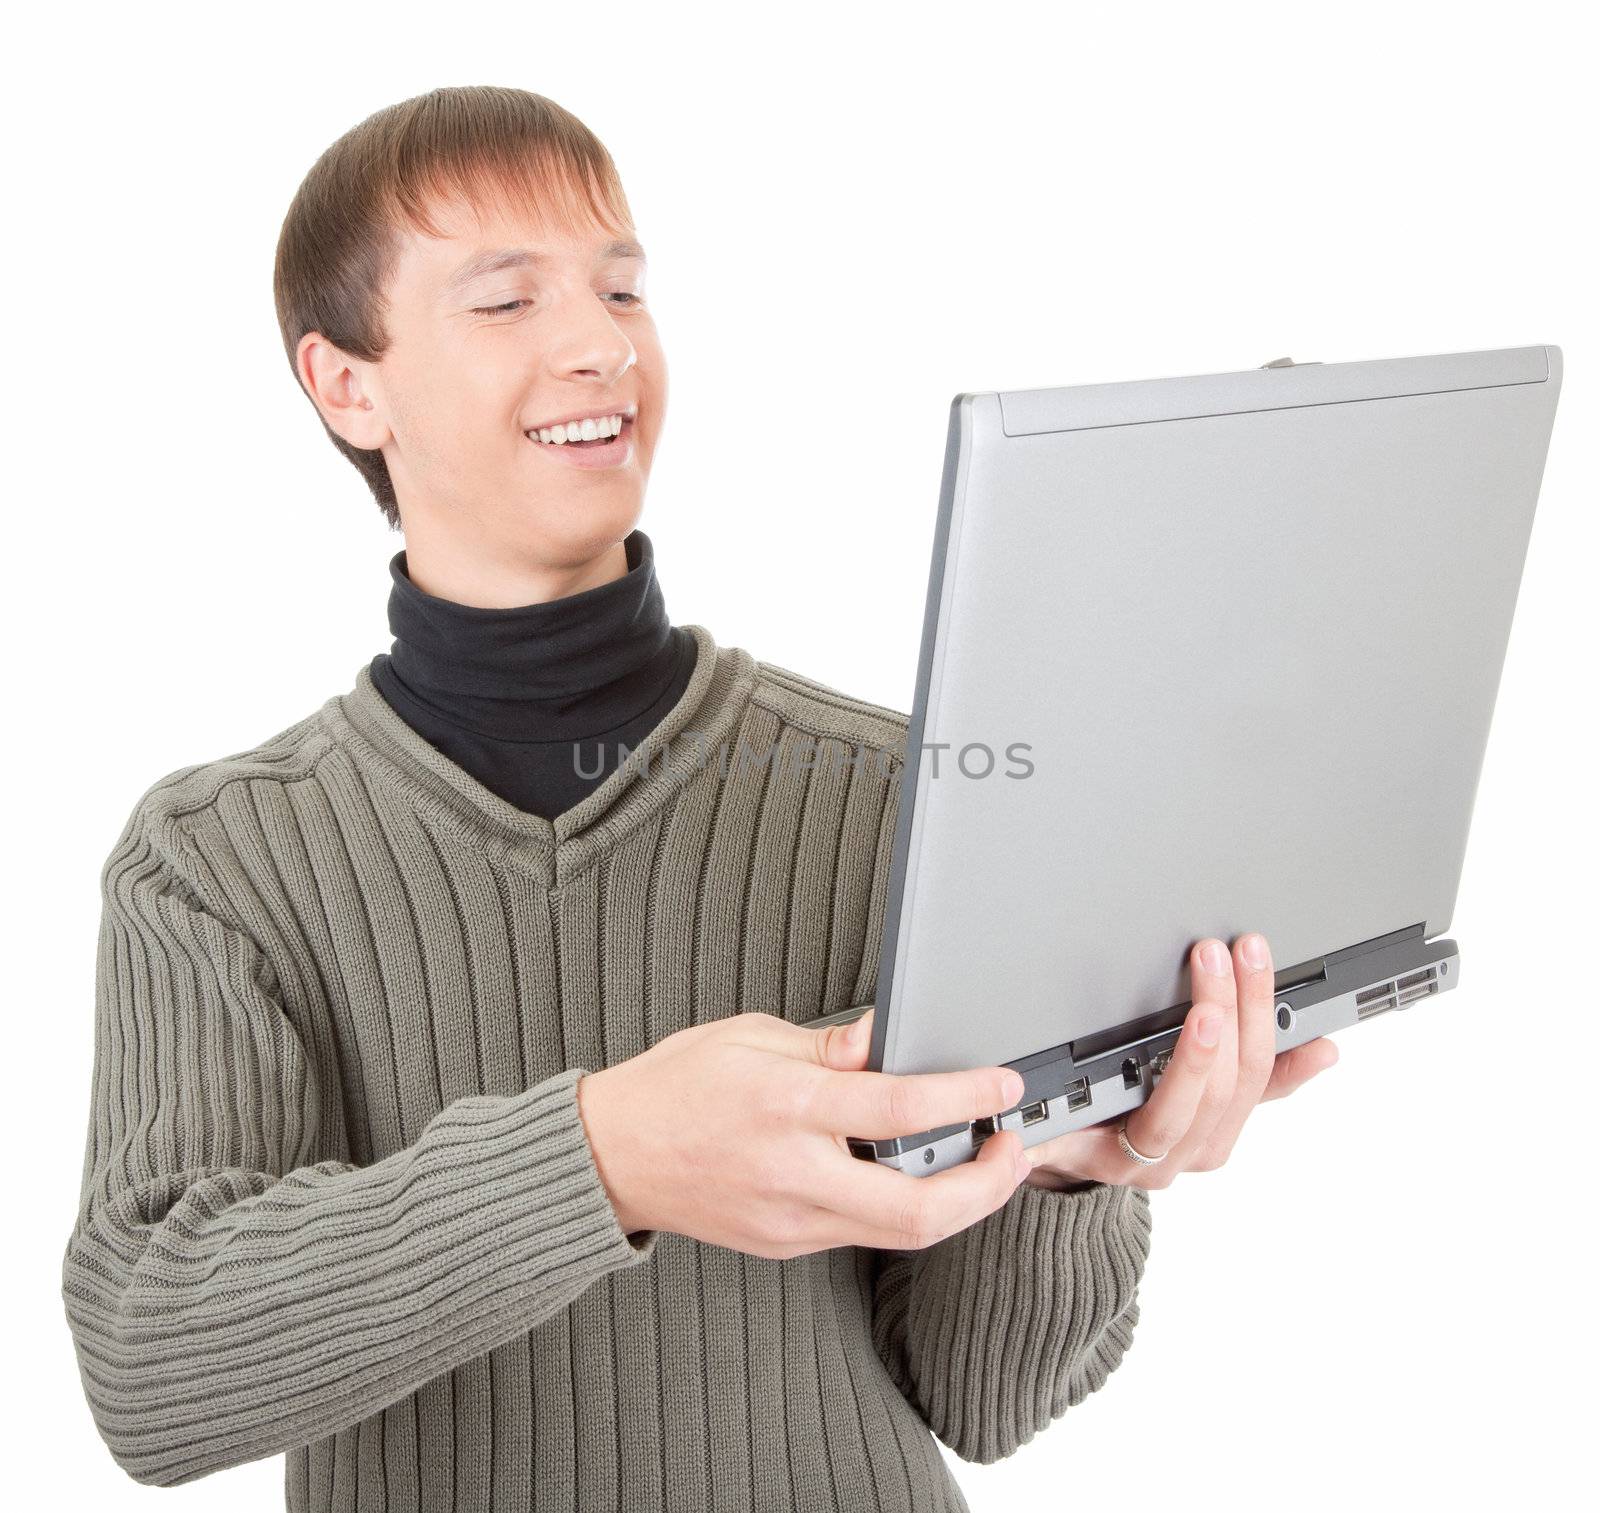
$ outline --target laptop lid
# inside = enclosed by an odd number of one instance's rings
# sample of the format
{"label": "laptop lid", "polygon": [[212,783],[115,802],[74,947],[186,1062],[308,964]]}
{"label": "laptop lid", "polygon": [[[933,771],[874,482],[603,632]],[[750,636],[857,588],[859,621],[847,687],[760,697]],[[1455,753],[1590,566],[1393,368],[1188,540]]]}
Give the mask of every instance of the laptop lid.
{"label": "laptop lid", "polygon": [[1145,382],[959,395],[954,399],[881,945],[871,1066],[896,1073],[1010,1062],[1188,1001],[1186,951],[1200,937],[1263,930],[1279,970],[1418,924],[1428,937],[1448,928],[1560,383],[1560,350],[1539,346],[1421,358],[1296,366]]}

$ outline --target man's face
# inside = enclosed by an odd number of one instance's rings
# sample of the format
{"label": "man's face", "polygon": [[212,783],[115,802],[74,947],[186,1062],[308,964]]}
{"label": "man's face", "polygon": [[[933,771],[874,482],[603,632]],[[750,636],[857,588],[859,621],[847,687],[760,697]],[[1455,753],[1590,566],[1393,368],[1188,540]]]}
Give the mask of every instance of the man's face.
{"label": "man's face", "polygon": [[[652,316],[645,305],[645,260],[628,229],[589,223],[579,232],[542,227],[532,215],[429,207],[446,238],[436,239],[408,231],[386,296],[389,349],[366,375],[365,389],[389,432],[383,450],[396,490],[404,530],[448,535],[466,552],[561,567],[584,563],[627,534],[638,520],[666,401],[666,368]],[[609,442],[555,444],[538,436],[555,422],[590,417],[601,422],[622,414],[621,432]]]}

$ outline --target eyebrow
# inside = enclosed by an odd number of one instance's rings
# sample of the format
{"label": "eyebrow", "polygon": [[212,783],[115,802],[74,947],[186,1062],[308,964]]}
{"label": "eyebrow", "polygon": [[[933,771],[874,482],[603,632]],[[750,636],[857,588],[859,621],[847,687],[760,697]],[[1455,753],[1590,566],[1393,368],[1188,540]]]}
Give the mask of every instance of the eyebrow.
{"label": "eyebrow", "polygon": [[[524,248],[504,248],[481,253],[469,259],[452,274],[443,287],[443,292],[449,294],[458,291],[478,277],[509,268],[543,264],[550,261],[549,255]],[[638,241],[630,239],[615,239],[598,250],[597,261],[628,257],[646,261],[644,249]]]}

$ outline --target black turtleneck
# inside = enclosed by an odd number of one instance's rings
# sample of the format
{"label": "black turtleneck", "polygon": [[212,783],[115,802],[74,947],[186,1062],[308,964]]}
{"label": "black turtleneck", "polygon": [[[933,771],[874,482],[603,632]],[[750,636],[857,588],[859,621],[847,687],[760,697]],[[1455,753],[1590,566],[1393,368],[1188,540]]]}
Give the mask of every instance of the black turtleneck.
{"label": "black turtleneck", "polygon": [[697,647],[689,630],[669,624],[648,535],[636,529],[625,540],[628,571],[617,580],[555,600],[509,608],[473,607],[428,594],[410,581],[403,549],[392,558],[388,619],[394,646],[371,661],[370,677],[387,702],[417,732],[486,787],[519,808],[550,820],[591,793],[679,700],[693,672]]}

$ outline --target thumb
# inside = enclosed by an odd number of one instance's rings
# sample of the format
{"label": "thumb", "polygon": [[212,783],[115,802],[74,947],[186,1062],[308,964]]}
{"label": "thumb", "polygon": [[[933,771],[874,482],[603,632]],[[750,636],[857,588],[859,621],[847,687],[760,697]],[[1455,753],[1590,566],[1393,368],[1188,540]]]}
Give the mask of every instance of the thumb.
{"label": "thumb", "polygon": [[847,1025],[830,1026],[817,1033],[817,1058],[822,1065],[835,1071],[859,1071],[865,1069],[870,1046],[873,1009],[869,1008],[864,1014]]}
{"label": "thumb", "polygon": [[1008,1198],[1033,1169],[1019,1134],[1010,1130],[1000,1130],[984,1139],[972,1163],[979,1167],[986,1161],[991,1164],[995,1193],[1000,1203]]}

